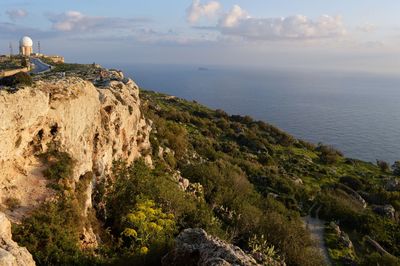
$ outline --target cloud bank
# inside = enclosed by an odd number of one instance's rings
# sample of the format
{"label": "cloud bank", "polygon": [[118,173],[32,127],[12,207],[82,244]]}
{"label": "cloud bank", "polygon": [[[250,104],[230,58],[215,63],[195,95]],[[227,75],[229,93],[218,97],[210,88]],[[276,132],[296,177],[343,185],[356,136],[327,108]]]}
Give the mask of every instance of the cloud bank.
{"label": "cloud bank", "polygon": [[131,19],[111,17],[89,16],[77,11],[68,11],[61,14],[48,14],[47,16],[52,24],[52,29],[63,32],[86,32],[103,31],[113,29],[124,29],[131,28],[138,23],[148,22],[150,20],[144,19]]}
{"label": "cloud bank", "polygon": [[221,18],[216,28],[224,35],[230,35],[242,37],[246,39],[257,40],[271,40],[294,39],[309,39],[330,38],[342,36],[346,34],[346,30],[344,25],[340,16],[333,17],[326,15],[321,16],[317,19],[313,20],[303,15],[299,15],[277,18],[254,18],[248,15],[248,13],[236,4],[232,9]]}

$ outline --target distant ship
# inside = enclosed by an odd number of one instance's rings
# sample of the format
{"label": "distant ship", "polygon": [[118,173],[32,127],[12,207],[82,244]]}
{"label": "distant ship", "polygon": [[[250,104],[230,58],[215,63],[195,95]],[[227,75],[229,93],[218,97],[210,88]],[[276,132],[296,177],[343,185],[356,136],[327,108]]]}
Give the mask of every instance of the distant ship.
{"label": "distant ship", "polygon": [[209,69],[205,67],[199,67],[198,70],[201,71],[208,71]]}

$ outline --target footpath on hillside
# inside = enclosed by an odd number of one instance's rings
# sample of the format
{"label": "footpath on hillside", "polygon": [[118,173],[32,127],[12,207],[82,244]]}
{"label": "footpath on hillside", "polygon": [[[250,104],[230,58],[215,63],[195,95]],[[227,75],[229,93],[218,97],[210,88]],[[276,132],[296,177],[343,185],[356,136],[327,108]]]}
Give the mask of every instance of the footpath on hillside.
{"label": "footpath on hillside", "polygon": [[331,266],[332,264],[330,260],[328,251],[326,246],[324,240],[325,222],[319,219],[318,215],[321,207],[320,207],[316,210],[316,214],[315,218],[311,217],[310,212],[311,214],[311,210],[316,206],[314,205],[310,208],[309,215],[303,218],[306,228],[310,233],[312,238],[314,239],[320,252],[322,255],[326,264],[327,265]]}

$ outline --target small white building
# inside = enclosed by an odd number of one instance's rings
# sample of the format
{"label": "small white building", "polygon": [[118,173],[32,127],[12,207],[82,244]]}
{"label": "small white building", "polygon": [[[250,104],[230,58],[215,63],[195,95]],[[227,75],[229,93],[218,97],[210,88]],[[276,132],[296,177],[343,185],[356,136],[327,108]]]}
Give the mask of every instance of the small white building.
{"label": "small white building", "polygon": [[24,56],[30,56],[33,52],[33,42],[31,38],[27,36],[25,36],[20,40],[19,44],[20,54]]}

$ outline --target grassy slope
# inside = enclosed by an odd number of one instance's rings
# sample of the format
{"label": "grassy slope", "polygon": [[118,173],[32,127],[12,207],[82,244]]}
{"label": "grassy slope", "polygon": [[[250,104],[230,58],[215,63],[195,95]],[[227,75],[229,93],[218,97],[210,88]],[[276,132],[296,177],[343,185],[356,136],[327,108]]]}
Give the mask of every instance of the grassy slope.
{"label": "grassy slope", "polygon": [[[322,163],[320,150],[314,145],[298,140],[274,127],[262,122],[254,121],[249,117],[230,116],[222,111],[214,111],[196,103],[158,93],[142,90],[141,94],[144,104],[144,112],[151,119],[155,121],[155,128],[160,129],[167,123],[175,124],[186,130],[188,141],[184,153],[186,157],[180,159],[173,167],[184,170],[186,164],[200,164],[204,161],[224,160],[241,168],[260,193],[265,196],[272,192],[279,195],[278,199],[290,209],[304,215],[314,202],[323,206],[321,216],[327,220],[343,221],[343,229],[349,232],[356,247],[359,252],[357,261],[366,264],[365,253],[370,254],[373,250],[364,243],[363,236],[367,234],[371,235],[385,247],[390,253],[400,256],[397,230],[400,228],[398,223],[374,214],[370,208],[363,209],[356,201],[340,188],[335,188],[336,184],[343,183],[368,196],[366,200],[370,204],[392,204],[398,211],[400,195],[398,192],[388,192],[383,189],[386,178],[393,178],[392,174],[388,172],[382,172],[379,167],[371,163],[337,156],[332,164]],[[166,146],[171,147],[165,137],[157,133],[153,135],[153,145]],[[341,180],[343,176],[350,177],[351,181],[355,180],[361,186],[356,186],[351,182]],[[296,184],[294,180],[302,179],[303,185]],[[168,141],[174,142],[174,138]]]}

